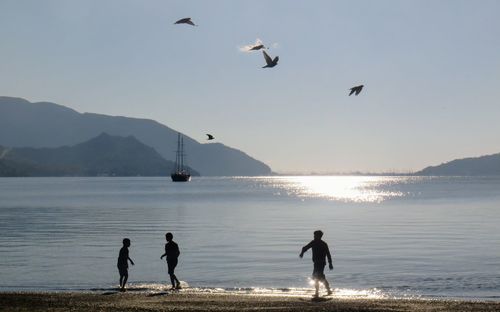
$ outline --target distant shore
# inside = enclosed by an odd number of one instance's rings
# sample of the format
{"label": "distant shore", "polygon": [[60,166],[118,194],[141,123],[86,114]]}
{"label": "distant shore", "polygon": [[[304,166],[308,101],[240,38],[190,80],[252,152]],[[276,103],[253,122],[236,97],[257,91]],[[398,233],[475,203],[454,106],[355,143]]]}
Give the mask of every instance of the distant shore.
{"label": "distant shore", "polygon": [[119,293],[115,292],[95,293],[25,293],[7,292],[0,294],[0,311],[117,311],[386,311],[500,311],[500,302],[440,300],[373,299],[347,299],[325,298],[315,301],[308,297],[301,297],[225,294],[161,293]]}

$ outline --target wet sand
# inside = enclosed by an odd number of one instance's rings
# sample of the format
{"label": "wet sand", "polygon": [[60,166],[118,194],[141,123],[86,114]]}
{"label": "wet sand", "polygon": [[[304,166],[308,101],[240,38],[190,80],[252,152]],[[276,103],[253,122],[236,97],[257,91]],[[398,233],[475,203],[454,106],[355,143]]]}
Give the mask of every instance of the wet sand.
{"label": "wet sand", "polygon": [[307,297],[268,296],[258,295],[199,294],[187,293],[126,293],[108,292],[106,293],[0,293],[0,311],[122,311],[393,311],[500,311],[500,302],[483,302],[443,300],[415,300],[393,299],[346,299],[322,298],[322,300],[314,301]]}

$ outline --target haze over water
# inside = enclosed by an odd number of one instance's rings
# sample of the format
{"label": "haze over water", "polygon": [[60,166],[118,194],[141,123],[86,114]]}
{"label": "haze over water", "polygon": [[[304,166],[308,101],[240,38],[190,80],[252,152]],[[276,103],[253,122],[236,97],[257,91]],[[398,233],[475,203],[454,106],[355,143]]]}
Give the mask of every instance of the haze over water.
{"label": "haze over water", "polygon": [[116,287],[118,276],[116,261],[122,238],[131,238],[130,254],[136,265],[130,268],[130,287],[146,290],[160,290],[168,284],[165,262],[159,259],[163,251],[165,232],[172,231],[182,253],[176,275],[195,289],[210,290],[217,289],[255,288],[261,291],[299,293],[309,286],[308,278],[312,270],[311,253],[299,259],[300,248],[312,239],[312,231],[322,229],[325,233],[324,239],[333,251],[334,270],[325,272],[338,296],[405,297],[438,297],[500,299],[500,232],[497,227],[500,222],[500,178],[430,177],[360,177],[349,176],[305,177],[273,177],[197,178],[186,184],[172,183],[165,178],[36,178],[0,179],[0,290],[77,290],[108,289]]}

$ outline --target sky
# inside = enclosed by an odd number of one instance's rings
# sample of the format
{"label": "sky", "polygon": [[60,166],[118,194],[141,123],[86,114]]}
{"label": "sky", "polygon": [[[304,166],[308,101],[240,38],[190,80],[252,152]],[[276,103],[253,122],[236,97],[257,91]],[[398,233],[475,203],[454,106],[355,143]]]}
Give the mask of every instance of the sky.
{"label": "sky", "polygon": [[[471,1],[453,0],[306,1],[272,0],[237,1],[233,0],[190,1],[146,0],[0,0],[0,95],[21,97],[33,102],[50,101],[70,107],[78,111],[154,119],[201,142],[205,142],[205,133],[212,133],[218,142],[241,150],[271,166],[274,171],[285,173],[314,173],[412,171],[454,159],[500,152],[500,0]],[[281,59],[273,69],[262,69],[265,63],[261,52],[242,52],[241,47],[255,43],[257,38],[270,47],[268,53]],[[200,26],[172,25],[176,20],[189,16]],[[349,88],[361,84],[366,86],[358,97],[348,96]]]}

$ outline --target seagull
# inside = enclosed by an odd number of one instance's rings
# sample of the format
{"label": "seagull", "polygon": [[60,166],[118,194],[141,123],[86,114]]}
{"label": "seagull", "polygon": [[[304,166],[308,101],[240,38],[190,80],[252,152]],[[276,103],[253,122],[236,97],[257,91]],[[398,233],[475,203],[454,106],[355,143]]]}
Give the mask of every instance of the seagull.
{"label": "seagull", "polygon": [[256,45],[250,48],[249,51],[256,51],[261,49],[265,49],[265,46],[262,44],[258,44],[260,45]]}
{"label": "seagull", "polygon": [[205,134],[208,136],[207,140],[213,140],[214,138],[214,136],[210,134]]}
{"label": "seagull", "polygon": [[184,18],[179,20],[174,23],[175,24],[188,24],[193,26],[197,26],[199,25],[195,25],[192,21],[190,17],[186,18]]}
{"label": "seagull", "polygon": [[263,53],[265,60],[267,64],[266,66],[262,67],[263,68],[271,68],[277,65],[279,58],[277,55],[273,60],[264,50]]}
{"label": "seagull", "polygon": [[365,85],[361,85],[357,86],[350,88],[350,92],[351,91],[349,95],[350,96],[354,93],[356,96],[359,95],[364,86]]}

